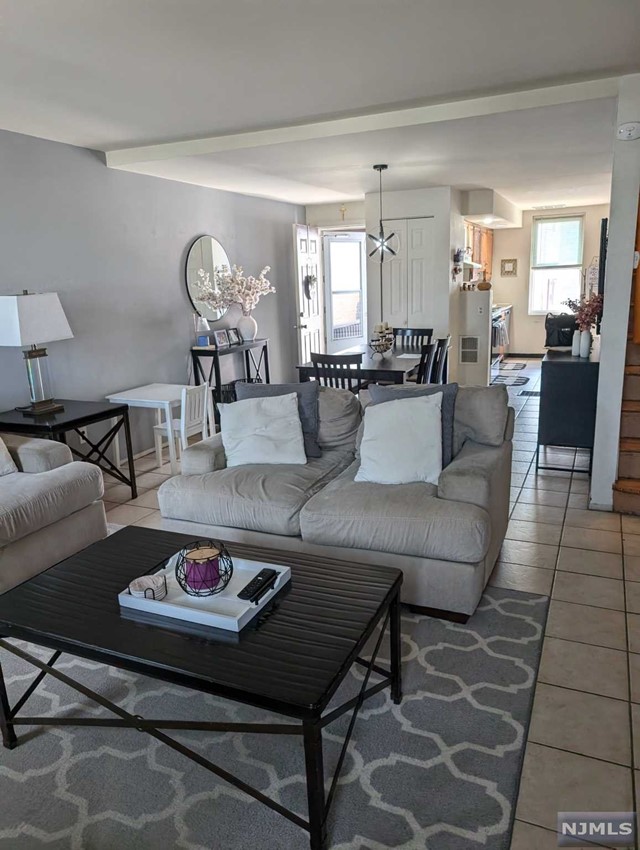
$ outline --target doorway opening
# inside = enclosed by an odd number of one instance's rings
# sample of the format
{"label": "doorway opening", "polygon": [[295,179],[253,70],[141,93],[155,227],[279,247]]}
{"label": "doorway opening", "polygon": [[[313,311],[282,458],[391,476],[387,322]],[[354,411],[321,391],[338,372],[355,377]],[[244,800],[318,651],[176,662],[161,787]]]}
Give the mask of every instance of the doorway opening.
{"label": "doorway opening", "polygon": [[367,321],[366,310],[367,304],[366,281],[365,231],[325,231],[323,238],[323,256],[325,299],[325,333],[327,353],[332,354],[367,343]]}

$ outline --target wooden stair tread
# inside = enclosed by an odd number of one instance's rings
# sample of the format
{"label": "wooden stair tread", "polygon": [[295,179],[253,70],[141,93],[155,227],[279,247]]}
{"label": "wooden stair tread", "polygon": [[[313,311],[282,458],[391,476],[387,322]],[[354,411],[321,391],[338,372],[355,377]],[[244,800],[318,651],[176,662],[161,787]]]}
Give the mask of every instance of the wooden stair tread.
{"label": "wooden stair tread", "polygon": [[623,400],[621,409],[623,413],[640,413],[640,401],[634,400]]}
{"label": "wooden stair tread", "polygon": [[640,376],[640,365],[629,365],[625,366],[624,373],[625,375],[629,375],[631,376],[636,375]]}
{"label": "wooden stair tread", "polygon": [[619,447],[620,452],[640,452],[640,438],[621,438]]}
{"label": "wooden stair tread", "polygon": [[635,494],[640,496],[640,479],[618,479],[614,485],[614,489],[620,492]]}

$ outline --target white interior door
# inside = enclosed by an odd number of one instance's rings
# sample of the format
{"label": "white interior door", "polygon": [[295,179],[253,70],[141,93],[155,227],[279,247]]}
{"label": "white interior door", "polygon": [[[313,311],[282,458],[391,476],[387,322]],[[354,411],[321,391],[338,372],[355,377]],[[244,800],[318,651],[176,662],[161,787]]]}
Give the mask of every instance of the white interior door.
{"label": "white interior door", "polygon": [[386,234],[394,232],[398,236],[399,245],[396,257],[390,260],[386,257],[382,265],[382,321],[386,321],[393,327],[407,327],[408,311],[407,268],[407,219],[401,220],[384,220],[384,229]]}
{"label": "white interior door", "polygon": [[408,294],[407,327],[433,327],[435,311],[436,286],[434,270],[434,218],[411,219],[407,220],[406,244],[407,248],[407,274]]}
{"label": "white interior door", "polygon": [[299,363],[309,362],[311,352],[325,353],[323,293],[320,259],[320,237],[317,229],[303,225],[294,225],[294,232],[296,267],[296,293],[297,321],[294,327],[297,331]]}
{"label": "white interior door", "polygon": [[366,303],[366,279],[365,232],[333,232],[323,237],[323,265],[325,284],[325,303],[327,352],[332,354],[357,345],[366,344],[367,338]]}

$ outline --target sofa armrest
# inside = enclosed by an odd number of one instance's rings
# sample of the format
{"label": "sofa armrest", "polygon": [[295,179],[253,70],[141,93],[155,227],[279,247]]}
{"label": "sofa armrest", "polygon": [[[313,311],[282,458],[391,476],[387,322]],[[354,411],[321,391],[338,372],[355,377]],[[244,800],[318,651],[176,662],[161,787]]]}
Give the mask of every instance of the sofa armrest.
{"label": "sofa armrest", "polygon": [[182,452],[181,463],[181,474],[186,475],[198,475],[226,468],[226,458],[220,433],[190,446]]}
{"label": "sofa armrest", "polygon": [[52,470],[72,462],[72,454],[67,445],[52,440],[40,439],[12,434],[2,434],[2,438],[19,470],[24,473],[39,473]]}
{"label": "sofa armrest", "polygon": [[512,446],[510,441],[505,441],[500,447],[490,447],[467,441],[457,456],[442,472],[438,481],[438,497],[442,499],[473,504],[486,509],[490,514],[494,513],[498,503],[506,509],[508,513],[511,467]]}
{"label": "sofa armrest", "polygon": [[515,427],[515,409],[509,405],[508,410],[507,423],[505,428],[504,439],[507,441],[512,441],[513,439]]}

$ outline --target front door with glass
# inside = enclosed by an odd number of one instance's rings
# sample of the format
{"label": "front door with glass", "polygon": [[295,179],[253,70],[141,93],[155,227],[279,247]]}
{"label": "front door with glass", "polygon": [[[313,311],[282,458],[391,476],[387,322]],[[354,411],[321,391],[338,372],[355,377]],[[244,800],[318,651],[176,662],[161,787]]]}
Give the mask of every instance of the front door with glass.
{"label": "front door with glass", "polygon": [[323,246],[325,277],[326,331],[327,353],[335,353],[367,342],[365,232],[332,232],[323,236]]}

